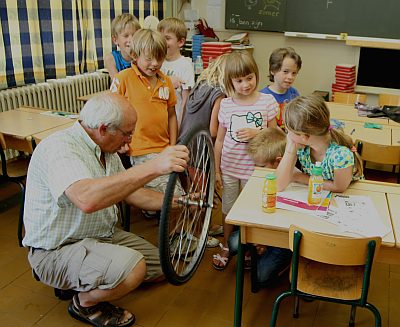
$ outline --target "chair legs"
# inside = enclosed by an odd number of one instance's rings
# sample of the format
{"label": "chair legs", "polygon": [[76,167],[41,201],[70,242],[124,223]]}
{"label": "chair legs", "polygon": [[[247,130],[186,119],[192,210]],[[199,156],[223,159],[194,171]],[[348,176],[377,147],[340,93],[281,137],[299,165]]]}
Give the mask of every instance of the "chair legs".
{"label": "chair legs", "polygon": [[381,316],[379,310],[373,305],[369,303],[366,303],[365,306],[368,309],[374,314],[375,320],[375,327],[381,327]]}
{"label": "chair legs", "polygon": [[19,216],[18,220],[17,235],[20,248],[21,247],[24,245],[22,245],[23,233],[23,221],[24,209],[25,191],[25,187],[24,183],[20,182],[16,183],[19,185],[21,189],[20,204]]}
{"label": "chair legs", "polygon": [[293,318],[298,318],[299,316],[299,296],[295,295],[294,299],[294,303]]}
{"label": "chair legs", "polygon": [[270,327],[275,327],[279,309],[280,304],[282,300],[292,295],[294,295],[289,291],[288,291],[279,295],[275,301],[274,305],[270,322]]}
{"label": "chair legs", "polygon": [[352,305],[350,315],[349,323],[349,327],[353,327],[355,326],[355,322],[356,308],[358,308],[354,305]]}

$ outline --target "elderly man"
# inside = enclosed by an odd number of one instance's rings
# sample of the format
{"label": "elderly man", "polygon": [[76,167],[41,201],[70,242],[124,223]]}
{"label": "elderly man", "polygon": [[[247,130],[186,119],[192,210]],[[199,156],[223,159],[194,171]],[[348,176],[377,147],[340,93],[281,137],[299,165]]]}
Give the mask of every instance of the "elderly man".
{"label": "elderly man", "polygon": [[153,160],[125,171],[116,151],[130,142],[136,120],[136,112],[125,98],[116,94],[94,97],[86,103],[80,114],[80,120],[66,130],[53,134],[41,142],[33,153],[28,172],[24,219],[26,233],[22,244],[30,249],[28,257],[31,266],[42,282],[56,288],[77,290],[78,294],[74,296],[68,310],[73,317],[96,326],[131,326],[135,320],[134,314],[108,303],[122,297],[134,289],[145,280],[154,280],[162,276],[157,248],[140,237],[117,228],[117,202],[124,200],[133,205],[148,210],[156,210],[161,207],[163,194],[143,188],[144,184],[161,175],[185,170],[189,150],[183,145],[169,147]]}

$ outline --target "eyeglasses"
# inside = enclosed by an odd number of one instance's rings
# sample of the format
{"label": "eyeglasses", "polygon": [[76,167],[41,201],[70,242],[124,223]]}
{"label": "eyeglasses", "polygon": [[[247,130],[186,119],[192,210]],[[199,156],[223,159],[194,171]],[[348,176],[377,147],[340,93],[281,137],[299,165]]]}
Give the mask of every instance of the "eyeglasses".
{"label": "eyeglasses", "polygon": [[128,132],[124,131],[121,129],[117,127],[115,129],[119,130],[124,138],[128,138],[131,139],[132,137],[133,131]]}

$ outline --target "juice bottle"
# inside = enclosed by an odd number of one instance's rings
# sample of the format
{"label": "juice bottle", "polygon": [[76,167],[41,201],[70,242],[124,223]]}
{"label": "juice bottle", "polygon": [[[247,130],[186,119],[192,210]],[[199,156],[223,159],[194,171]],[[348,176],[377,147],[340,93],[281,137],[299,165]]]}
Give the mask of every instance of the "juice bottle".
{"label": "juice bottle", "polygon": [[322,174],[323,169],[320,162],[317,161],[312,169],[312,174],[309,179],[308,196],[308,204],[320,204],[322,200],[323,179]]}
{"label": "juice bottle", "polygon": [[276,176],[274,173],[271,173],[266,175],[264,183],[262,198],[262,208],[264,212],[271,213],[275,212],[276,208],[276,195],[277,191]]}

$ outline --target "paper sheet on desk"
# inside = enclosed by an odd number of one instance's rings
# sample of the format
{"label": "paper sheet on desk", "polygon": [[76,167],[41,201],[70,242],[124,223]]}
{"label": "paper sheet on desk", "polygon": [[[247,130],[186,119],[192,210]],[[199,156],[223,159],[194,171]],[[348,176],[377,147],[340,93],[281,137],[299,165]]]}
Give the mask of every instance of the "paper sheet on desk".
{"label": "paper sheet on desk", "polygon": [[377,211],[371,199],[367,196],[345,195],[336,195],[333,197],[338,207],[330,206],[328,211],[323,214],[318,214],[319,217],[337,225],[344,231],[352,232],[366,237],[375,236],[384,237],[391,229],[383,224]]}
{"label": "paper sheet on desk", "polygon": [[324,199],[321,204],[317,205],[309,205],[307,197],[308,197],[308,190],[307,186],[293,183],[288,186],[285,191],[277,193],[277,208],[285,209],[293,211],[306,213],[325,212],[327,211],[330,203],[331,196],[331,192],[323,190],[322,193],[322,198]]}
{"label": "paper sheet on desk", "polygon": [[79,118],[79,115],[77,114],[71,114],[63,112],[51,111],[45,111],[39,114],[43,115],[54,116],[62,117],[66,118],[75,119]]}

